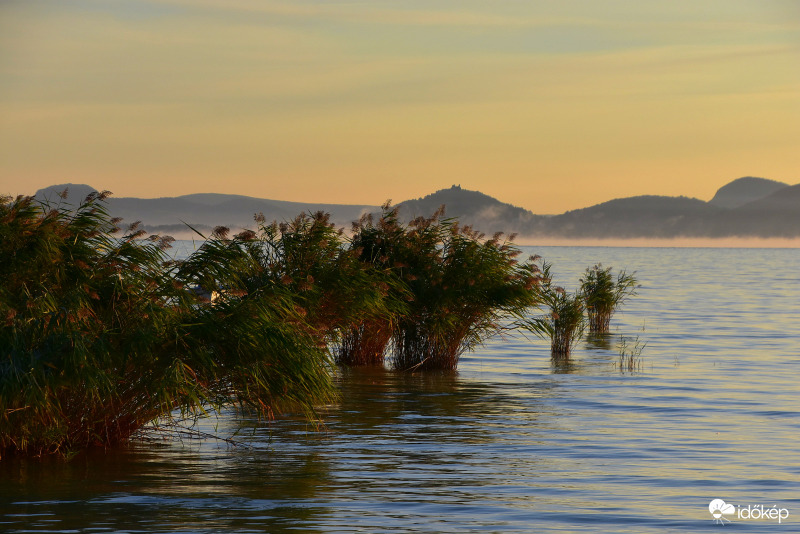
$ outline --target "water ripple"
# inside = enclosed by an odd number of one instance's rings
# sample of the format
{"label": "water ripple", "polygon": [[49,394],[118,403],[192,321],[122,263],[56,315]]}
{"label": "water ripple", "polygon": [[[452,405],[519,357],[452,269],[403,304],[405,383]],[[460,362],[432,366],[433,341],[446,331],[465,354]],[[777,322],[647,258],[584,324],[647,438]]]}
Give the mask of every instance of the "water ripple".
{"label": "water ripple", "polygon": [[[742,261],[756,252],[722,249],[548,248],[534,250],[553,262],[561,283],[574,289],[584,268],[598,262],[637,271],[643,289],[613,321],[615,330],[606,346],[581,345],[568,364],[552,364],[546,343],[517,336],[492,341],[463,359],[458,373],[433,375],[368,371],[341,373],[342,403],[324,410],[325,424],[321,430],[292,417],[270,423],[230,416],[208,423],[210,431],[236,431],[253,449],[229,448],[214,441],[135,445],[119,451],[95,451],[65,463],[50,459],[4,460],[0,465],[0,528],[7,532],[375,532],[609,532],[632,533],[699,532],[715,529],[707,504],[717,497],[737,506],[760,505],[786,507],[792,515],[779,526],[768,521],[733,519],[736,532],[799,532],[800,434],[800,392],[796,379],[800,361],[799,280],[800,250],[758,250],[758,261]],[[616,343],[625,336],[646,342],[639,368],[621,373]]]}

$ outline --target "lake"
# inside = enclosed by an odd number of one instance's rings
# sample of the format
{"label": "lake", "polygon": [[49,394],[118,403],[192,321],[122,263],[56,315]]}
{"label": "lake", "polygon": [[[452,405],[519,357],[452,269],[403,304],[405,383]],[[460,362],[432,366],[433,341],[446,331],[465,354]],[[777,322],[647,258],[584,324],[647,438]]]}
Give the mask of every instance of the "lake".
{"label": "lake", "polygon": [[[134,444],[122,450],[85,453],[68,462],[52,458],[0,461],[0,532],[302,532],[321,533],[370,532],[602,532],[635,533],[694,532],[731,529],[736,532],[799,532],[800,522],[800,249],[524,247],[552,262],[557,279],[572,291],[585,268],[596,263],[637,272],[642,288],[612,320],[612,336],[604,343],[580,343],[568,363],[552,363],[547,342],[517,336],[493,340],[462,359],[457,373],[407,373],[382,370],[343,370],[337,377],[343,394],[339,404],[324,408],[321,428],[292,417],[269,423],[229,414],[204,422],[201,430],[231,436],[248,446],[232,446],[213,438]],[[619,364],[621,339],[641,349],[633,369]],[[708,504],[716,498],[730,505],[715,523]]]}

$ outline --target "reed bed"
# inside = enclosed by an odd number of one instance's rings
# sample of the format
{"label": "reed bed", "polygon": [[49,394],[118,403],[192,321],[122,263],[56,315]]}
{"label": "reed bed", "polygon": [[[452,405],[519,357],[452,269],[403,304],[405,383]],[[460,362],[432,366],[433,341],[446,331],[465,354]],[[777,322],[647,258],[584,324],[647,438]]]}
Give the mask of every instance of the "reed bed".
{"label": "reed bed", "polygon": [[331,348],[338,362],[347,365],[361,365],[382,362],[382,340],[391,335],[391,329],[384,325],[393,323],[394,317],[405,310],[404,301],[397,298],[404,290],[400,281],[360,258],[361,253],[344,234],[343,230],[330,223],[328,213],[318,212],[310,215],[301,214],[291,222],[266,224],[263,215],[257,216],[258,229],[246,244],[247,253],[257,263],[256,273],[246,280],[247,290],[265,295],[284,291],[291,295],[294,305],[304,317],[319,342]]}
{"label": "reed bed", "polygon": [[[104,194],[92,195],[74,208],[65,204],[40,205],[27,196],[0,201],[0,335],[0,455],[66,453],[95,445],[110,447],[125,441],[147,422],[178,411],[185,415],[202,412],[204,406],[232,405],[268,416],[291,405],[311,413],[315,404],[332,400],[335,395],[330,378],[330,359],[288,294],[272,293],[267,299],[250,293],[244,282],[253,268],[251,258],[242,253],[246,239],[212,236],[186,264],[170,262],[164,251],[171,239],[145,236],[134,223],[123,233],[105,211]],[[212,280],[226,296],[213,306],[189,288]]]}
{"label": "reed bed", "polygon": [[[586,271],[581,291],[572,295],[551,283],[550,265],[535,257],[520,263],[512,237],[499,233],[490,238],[445,216],[443,207],[431,216],[401,223],[397,208],[386,203],[377,217],[369,215],[354,223],[350,238],[322,212],[302,214],[290,221],[268,223],[261,213],[255,217],[256,228],[231,236],[229,229],[218,226],[186,260],[174,261],[165,254],[172,238],[146,235],[135,222],[122,232],[119,220],[110,218],[103,203],[109,192],[91,195],[74,207],[66,204],[66,195],[57,205],[41,204],[28,197],[0,198],[0,398],[0,454],[66,454],[92,446],[115,446],[145,428],[177,428],[175,422],[225,408],[253,411],[265,418],[290,409],[315,418],[315,406],[335,400],[332,365],[391,365],[398,370],[456,369],[461,356],[489,337],[520,327],[550,341],[553,357],[567,357],[583,332],[585,316],[609,318],[618,304],[634,293],[635,278],[622,272],[615,281],[600,265]],[[535,308],[546,310],[542,316],[529,316]],[[611,302],[610,313],[600,303]]]}

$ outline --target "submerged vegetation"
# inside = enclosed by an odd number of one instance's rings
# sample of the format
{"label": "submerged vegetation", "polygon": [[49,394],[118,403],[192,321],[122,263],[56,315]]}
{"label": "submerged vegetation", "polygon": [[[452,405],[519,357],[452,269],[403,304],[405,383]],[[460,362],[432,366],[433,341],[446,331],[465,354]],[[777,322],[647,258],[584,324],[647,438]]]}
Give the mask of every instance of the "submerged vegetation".
{"label": "submerged vegetation", "polygon": [[[125,441],[149,423],[162,417],[163,424],[226,407],[252,411],[266,418],[289,409],[314,417],[316,406],[335,400],[332,365],[384,365],[402,370],[455,369],[462,354],[492,336],[521,326],[550,341],[553,356],[567,356],[584,331],[584,309],[600,309],[587,299],[586,281],[609,270],[589,270],[581,291],[573,295],[552,284],[549,265],[535,257],[519,263],[520,250],[500,233],[488,238],[439,212],[403,225],[388,202],[377,216],[368,215],[353,224],[351,237],[331,224],[326,213],[305,214],[285,223],[267,223],[263,215],[256,216],[256,229],[234,234],[220,226],[189,257],[177,262],[166,254],[172,238],[146,235],[135,222],[123,232],[103,204],[108,192],[90,195],[75,207],[66,203],[66,191],[59,205],[41,204],[29,197],[0,198],[0,388],[0,455],[66,453],[95,445],[112,446]],[[634,292],[624,276],[611,288],[620,295],[613,307]],[[546,308],[546,315],[530,317],[535,308]]]}
{"label": "submerged vegetation", "polygon": [[641,341],[638,336],[635,337],[621,337],[617,346],[619,357],[618,361],[614,363],[614,367],[616,367],[622,372],[632,372],[641,370],[642,366],[642,359],[641,354],[648,343]]}

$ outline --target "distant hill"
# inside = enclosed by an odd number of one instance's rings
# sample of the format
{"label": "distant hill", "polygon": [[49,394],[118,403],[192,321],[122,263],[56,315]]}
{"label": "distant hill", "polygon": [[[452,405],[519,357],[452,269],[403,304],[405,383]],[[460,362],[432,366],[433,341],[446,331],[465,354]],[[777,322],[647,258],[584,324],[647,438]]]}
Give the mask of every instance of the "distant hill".
{"label": "distant hill", "polygon": [[425,197],[400,203],[400,215],[406,220],[418,215],[429,215],[444,203],[447,216],[454,217],[488,234],[498,231],[515,232],[529,239],[547,237],[582,238],[659,238],[692,237],[716,238],[727,237],[800,237],[800,185],[790,186],[777,181],[748,177],[736,180],[721,188],[715,197],[721,203],[751,199],[750,201],[732,208],[694,198],[645,195],[616,199],[585,208],[551,216],[537,215],[525,209],[511,205],[479,192],[466,190],[456,186],[438,191]]}
{"label": "distant hill", "polygon": [[783,188],[788,187],[789,184],[769,179],[753,177],[743,177],[733,181],[719,189],[709,203],[713,205],[725,208],[736,208],[765,197]]}
{"label": "distant hill", "polygon": [[[495,232],[517,233],[529,239],[545,237],[584,238],[757,237],[800,237],[800,184],[791,186],[778,181],[744,176],[720,188],[710,202],[687,197],[641,196],[616,199],[557,215],[538,215],[480,192],[467,190],[455,185],[420,198],[398,203],[400,217],[406,222],[416,216],[429,216],[444,203],[447,217],[452,217],[489,235]],[[177,235],[187,231],[184,221],[204,232],[220,224],[235,228],[253,227],[253,214],[263,213],[268,220],[288,220],[303,212],[324,211],[330,213],[333,222],[346,228],[363,214],[379,212],[379,207],[370,205],[316,204],[262,199],[239,195],[204,193],[151,199],[109,197],[109,209],[112,215],[122,217],[129,223],[141,219],[149,232]],[[95,189],[85,184],[60,184],[36,192],[37,198],[61,201],[55,194],[69,188],[71,204],[78,202]]]}
{"label": "distant hill", "polygon": [[554,235],[570,237],[617,237],[621,238],[642,237],[669,237],[693,235],[702,235],[705,223],[719,213],[720,209],[699,199],[683,197],[651,196],[637,196],[608,201],[591,207],[571,211],[548,218],[543,224],[533,230],[536,235]]}
{"label": "distant hill", "polygon": [[743,205],[737,208],[742,211],[768,211],[786,214],[800,212],[800,184],[792,186],[787,186],[777,190],[773,193]]}
{"label": "distant hill", "polygon": [[[206,193],[161,198],[109,197],[108,205],[111,216],[120,217],[127,223],[141,220],[148,231],[156,233],[175,233],[187,229],[186,222],[199,230],[205,230],[221,225],[237,228],[254,227],[254,214],[263,213],[268,221],[292,219],[301,213],[324,211],[331,214],[331,220],[341,226],[347,226],[363,214],[377,210],[377,206],[367,205],[318,204],[262,199],[240,195]],[[35,196],[40,199],[61,200],[55,195],[68,188],[68,202],[75,205],[96,189],[84,184],[59,184],[37,191]]]}
{"label": "distant hill", "polygon": [[725,214],[725,229],[738,235],[745,235],[761,237],[795,237],[800,236],[800,184],[784,187],[767,196],[738,207]]}
{"label": "distant hill", "polygon": [[401,219],[407,221],[419,216],[429,216],[437,210],[441,205],[445,205],[445,217],[457,217],[462,224],[469,225],[485,233],[490,234],[500,231],[508,233],[517,233],[526,232],[541,219],[546,217],[536,215],[529,211],[500,201],[481,192],[463,189],[459,186],[455,185],[448,189],[443,189],[419,199],[401,202],[398,206]]}
{"label": "distant hill", "polygon": [[66,191],[68,195],[68,200],[71,204],[75,204],[83,200],[92,192],[98,192],[95,188],[85,184],[79,184],[68,183],[64,184],[54,185],[38,190],[34,195],[36,199],[51,203],[57,203],[62,200],[59,195]]}
{"label": "distant hill", "polygon": [[331,219],[343,226],[360,217],[361,213],[375,210],[377,206],[360,205],[314,204],[273,200],[234,195],[203,194],[153,199],[125,198],[111,198],[109,204],[113,213],[128,220],[141,219],[151,225],[162,225],[175,224],[184,221],[192,224],[223,225],[238,227],[252,226],[254,214],[264,213],[268,220],[281,220],[291,219],[302,213],[324,211],[331,214]]}

